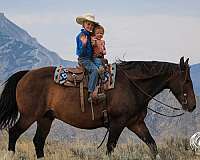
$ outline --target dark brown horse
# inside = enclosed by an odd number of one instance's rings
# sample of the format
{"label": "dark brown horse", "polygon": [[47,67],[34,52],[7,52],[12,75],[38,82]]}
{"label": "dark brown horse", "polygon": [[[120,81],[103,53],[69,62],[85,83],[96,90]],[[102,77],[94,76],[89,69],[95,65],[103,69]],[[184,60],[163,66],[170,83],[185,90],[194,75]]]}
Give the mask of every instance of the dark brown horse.
{"label": "dark brown horse", "polygon": [[[93,129],[104,126],[102,119],[102,111],[104,107],[100,105],[94,105],[95,120],[91,120],[91,115],[90,104],[85,100],[85,112],[82,114],[80,107],[79,88],[68,87],[64,87],[55,83],[52,79],[52,75],[55,68],[48,67],[38,69],[29,71],[21,71],[16,73],[9,78],[6,83],[0,99],[0,129],[9,128],[9,147],[8,145],[9,154],[14,153],[16,142],[20,135],[25,131],[37,120],[37,130],[33,140],[35,147],[37,158],[43,158],[44,154],[43,150],[45,141],[51,127],[52,121],[56,118],[76,127],[87,129]],[[191,112],[195,109],[196,105],[195,97],[192,84],[188,62],[188,58],[185,63],[183,58],[180,59],[180,64],[152,61],[154,62],[136,62],[132,61],[128,62],[122,62],[117,64],[117,69],[115,85],[114,89],[107,91],[107,102],[110,124],[109,135],[107,145],[107,151],[109,155],[114,149],[117,143],[119,137],[125,126],[133,132],[148,145],[153,155],[153,159],[159,159],[158,151],[156,144],[144,122],[147,112],[147,106],[151,98],[147,94],[151,95],[153,97],[166,88],[170,89],[182,106],[184,110]],[[85,89],[85,95],[87,95],[87,89]],[[18,120],[17,118],[18,112],[20,115]]]}

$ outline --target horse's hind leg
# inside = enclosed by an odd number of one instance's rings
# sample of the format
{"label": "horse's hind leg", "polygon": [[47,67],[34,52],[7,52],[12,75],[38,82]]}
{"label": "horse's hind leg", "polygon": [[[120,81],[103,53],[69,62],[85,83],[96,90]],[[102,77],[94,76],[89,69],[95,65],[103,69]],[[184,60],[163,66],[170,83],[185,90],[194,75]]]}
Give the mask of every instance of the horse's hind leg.
{"label": "horse's hind leg", "polygon": [[44,156],[44,146],[46,138],[49,133],[51,126],[52,122],[54,119],[54,118],[50,112],[52,111],[48,111],[45,115],[44,117],[37,121],[37,128],[36,133],[34,137],[33,142],[35,147],[36,153],[38,159],[42,159]]}
{"label": "horse's hind leg", "polygon": [[13,155],[14,157],[16,142],[18,138],[19,138],[22,133],[23,133],[33,124],[34,120],[33,120],[29,118],[29,119],[22,116],[20,116],[19,120],[17,122],[13,127],[9,129],[9,137],[8,152],[9,150],[8,154],[3,158],[6,159],[12,159]]}
{"label": "horse's hind leg", "polygon": [[158,153],[157,146],[147,127],[146,126],[145,122],[142,120],[143,121],[138,121],[135,123],[128,125],[128,129],[129,129],[134,132],[137,136],[147,144],[150,149],[150,150],[153,155],[153,159],[158,160],[160,160],[161,159]]}

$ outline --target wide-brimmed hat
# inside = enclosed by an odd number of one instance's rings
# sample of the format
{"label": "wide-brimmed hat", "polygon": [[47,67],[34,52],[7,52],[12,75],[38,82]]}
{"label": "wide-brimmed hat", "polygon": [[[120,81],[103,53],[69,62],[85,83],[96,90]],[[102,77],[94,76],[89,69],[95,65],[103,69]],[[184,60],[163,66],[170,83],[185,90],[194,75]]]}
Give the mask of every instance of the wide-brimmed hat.
{"label": "wide-brimmed hat", "polygon": [[95,16],[89,13],[88,13],[86,14],[85,14],[81,16],[76,17],[76,22],[81,25],[83,25],[84,20],[85,21],[89,21],[92,22],[96,24],[100,24],[99,23],[95,21]]}

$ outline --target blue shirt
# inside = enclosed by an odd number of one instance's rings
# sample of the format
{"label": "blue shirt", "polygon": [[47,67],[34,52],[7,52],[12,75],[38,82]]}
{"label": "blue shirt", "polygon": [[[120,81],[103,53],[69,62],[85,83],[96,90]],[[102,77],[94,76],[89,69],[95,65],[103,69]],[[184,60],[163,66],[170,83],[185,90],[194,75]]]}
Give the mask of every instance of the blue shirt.
{"label": "blue shirt", "polygon": [[[91,37],[89,32],[84,29],[81,29],[81,32],[77,35],[76,40],[77,46],[76,51],[76,55],[77,55],[81,58],[90,58],[92,57],[93,49],[91,43]],[[81,40],[80,41],[80,36],[82,36],[82,34],[86,35],[88,40],[87,41],[86,46],[84,47]]]}

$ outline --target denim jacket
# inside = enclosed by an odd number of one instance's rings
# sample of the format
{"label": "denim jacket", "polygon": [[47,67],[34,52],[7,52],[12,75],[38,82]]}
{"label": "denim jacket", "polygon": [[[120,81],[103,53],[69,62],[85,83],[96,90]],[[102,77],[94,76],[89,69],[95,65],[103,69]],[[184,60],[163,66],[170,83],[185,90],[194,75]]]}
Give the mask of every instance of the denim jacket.
{"label": "denim jacket", "polygon": [[[76,52],[76,56],[77,54],[79,58],[91,58],[92,56],[93,50],[91,42],[91,37],[89,32],[84,29],[81,29],[81,32],[77,35],[76,40],[77,45]],[[80,38],[83,34],[86,35],[88,40],[85,47],[83,45],[81,40],[80,39]]]}

